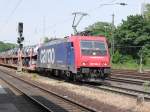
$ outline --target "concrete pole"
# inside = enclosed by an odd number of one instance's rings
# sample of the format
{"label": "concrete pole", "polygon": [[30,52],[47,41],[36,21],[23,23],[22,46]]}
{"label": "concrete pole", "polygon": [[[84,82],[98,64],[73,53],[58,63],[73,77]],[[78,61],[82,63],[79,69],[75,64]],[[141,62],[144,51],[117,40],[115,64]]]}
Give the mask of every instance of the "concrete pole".
{"label": "concrete pole", "polygon": [[139,72],[142,73],[143,73],[143,55],[141,51],[140,58],[140,65]]}
{"label": "concrete pole", "polygon": [[114,22],[114,18],[115,16],[113,12],[112,17],[112,43],[111,41],[112,47],[112,57],[114,54],[114,48],[115,50],[114,45],[114,41],[115,43],[114,38],[114,25],[115,27]]}

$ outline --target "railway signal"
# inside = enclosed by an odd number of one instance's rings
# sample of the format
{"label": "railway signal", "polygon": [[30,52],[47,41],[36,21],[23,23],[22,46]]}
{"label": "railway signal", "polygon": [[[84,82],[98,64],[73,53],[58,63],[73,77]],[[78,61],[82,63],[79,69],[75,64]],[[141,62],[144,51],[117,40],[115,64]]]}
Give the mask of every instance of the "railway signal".
{"label": "railway signal", "polygon": [[19,37],[17,38],[17,42],[19,45],[20,50],[21,50],[23,46],[22,42],[24,41],[23,32],[23,24],[24,23],[20,22],[18,24],[18,31]]}
{"label": "railway signal", "polygon": [[19,50],[18,55],[19,53],[18,57],[18,61],[19,59],[18,64],[19,62],[18,71],[22,71],[22,50],[23,46],[22,42],[24,41],[23,32],[23,24],[24,23],[20,22],[18,24],[18,31],[19,37],[17,38],[17,42],[19,45]]}

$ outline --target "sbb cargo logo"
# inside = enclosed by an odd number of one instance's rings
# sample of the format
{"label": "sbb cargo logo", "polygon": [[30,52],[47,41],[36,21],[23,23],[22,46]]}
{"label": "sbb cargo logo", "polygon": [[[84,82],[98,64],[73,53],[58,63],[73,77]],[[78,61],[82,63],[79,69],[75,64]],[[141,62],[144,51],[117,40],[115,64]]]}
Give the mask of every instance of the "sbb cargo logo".
{"label": "sbb cargo logo", "polygon": [[45,49],[41,50],[40,55],[40,62],[43,64],[47,63],[50,64],[54,64],[55,58],[55,53],[54,48],[50,48],[52,49]]}

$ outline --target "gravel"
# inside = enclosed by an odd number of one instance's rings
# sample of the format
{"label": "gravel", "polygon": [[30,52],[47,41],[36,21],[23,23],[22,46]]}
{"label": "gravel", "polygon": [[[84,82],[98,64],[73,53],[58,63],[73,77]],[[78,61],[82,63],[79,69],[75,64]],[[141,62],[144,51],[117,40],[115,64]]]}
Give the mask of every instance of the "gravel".
{"label": "gravel", "polygon": [[[112,112],[149,112],[150,108],[150,102],[148,101],[144,101],[142,104],[138,105],[137,104],[136,99],[134,98],[119,94],[106,91],[96,89],[83,86],[76,85],[62,81],[57,80],[48,78],[48,77],[39,76],[38,74],[34,73],[16,73],[23,77],[25,77],[40,83],[46,84],[48,88],[53,90],[55,91],[56,89],[59,90],[62,95],[64,95],[64,97],[73,97],[71,98],[77,100],[80,102],[84,102],[85,104],[98,109],[105,110],[105,112],[110,112],[110,108]],[[5,67],[0,67],[0,68],[13,71],[11,70],[13,69],[3,68]]]}

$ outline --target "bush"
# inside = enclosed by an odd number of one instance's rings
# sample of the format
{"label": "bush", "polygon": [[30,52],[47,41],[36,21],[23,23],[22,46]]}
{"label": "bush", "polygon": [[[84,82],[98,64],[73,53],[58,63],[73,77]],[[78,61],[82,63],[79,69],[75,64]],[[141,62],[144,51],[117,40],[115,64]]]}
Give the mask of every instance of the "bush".
{"label": "bush", "polygon": [[120,51],[116,51],[112,57],[112,63],[120,63],[120,60],[122,56],[119,52]]}
{"label": "bush", "polygon": [[150,67],[150,58],[148,57],[146,57],[145,60],[145,65]]}
{"label": "bush", "polygon": [[135,63],[135,60],[131,57],[133,56],[127,55],[122,56],[124,55],[122,55],[121,59],[121,63]]}

